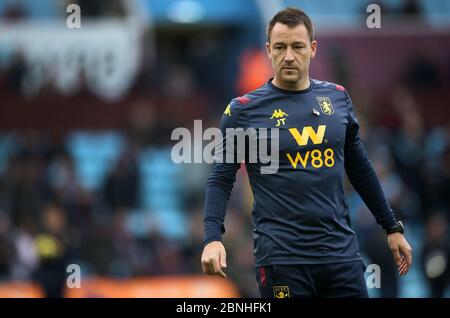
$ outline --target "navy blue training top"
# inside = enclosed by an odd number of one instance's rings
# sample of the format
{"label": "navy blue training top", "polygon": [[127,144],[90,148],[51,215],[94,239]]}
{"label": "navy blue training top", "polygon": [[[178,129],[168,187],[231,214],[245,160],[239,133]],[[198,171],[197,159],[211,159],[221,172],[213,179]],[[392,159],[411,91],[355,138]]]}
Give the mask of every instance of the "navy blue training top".
{"label": "navy blue training top", "polygon": [[[386,229],[396,225],[396,219],[383,191],[359,136],[359,126],[350,97],[343,86],[311,79],[309,88],[299,91],[284,90],[273,85],[271,80],[260,88],[241,97],[233,99],[226,109],[221,121],[221,130],[226,136],[226,128],[279,128],[279,170],[273,174],[261,174],[262,163],[245,162],[254,199],[252,214],[255,266],[291,264],[316,264],[345,262],[361,259],[355,233],[352,229],[343,184],[345,171],[354,187],[382,227]],[[207,184],[204,212],[204,244],[214,241],[220,241],[225,230],[223,224],[228,202],[240,163],[222,163],[214,162]]]}

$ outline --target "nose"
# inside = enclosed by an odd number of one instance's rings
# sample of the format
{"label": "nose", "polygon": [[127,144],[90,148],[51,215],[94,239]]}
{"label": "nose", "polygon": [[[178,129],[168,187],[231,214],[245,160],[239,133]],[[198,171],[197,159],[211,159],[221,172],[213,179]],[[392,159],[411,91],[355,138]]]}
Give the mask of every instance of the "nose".
{"label": "nose", "polygon": [[286,54],[284,58],[285,62],[290,63],[294,61],[294,55],[291,48],[288,47],[286,51]]}

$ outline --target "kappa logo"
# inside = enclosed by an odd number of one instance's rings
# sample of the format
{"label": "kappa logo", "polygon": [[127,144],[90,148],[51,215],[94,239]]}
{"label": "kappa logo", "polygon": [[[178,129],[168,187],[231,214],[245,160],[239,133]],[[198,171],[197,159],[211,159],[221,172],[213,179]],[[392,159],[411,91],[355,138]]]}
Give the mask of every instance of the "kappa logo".
{"label": "kappa logo", "polygon": [[327,115],[331,115],[334,113],[334,109],[332,105],[331,101],[329,97],[316,97],[317,100],[322,112]]}
{"label": "kappa logo", "polygon": [[290,294],[289,287],[287,286],[273,286],[274,297],[277,298],[290,298]]}
{"label": "kappa logo", "polygon": [[224,112],[225,115],[231,116],[231,108],[230,104],[228,105],[227,106]]}
{"label": "kappa logo", "polygon": [[270,119],[277,119],[277,123],[276,127],[278,127],[281,125],[285,125],[285,121],[288,114],[283,111],[282,109],[277,109],[279,110],[274,110],[272,115]]}

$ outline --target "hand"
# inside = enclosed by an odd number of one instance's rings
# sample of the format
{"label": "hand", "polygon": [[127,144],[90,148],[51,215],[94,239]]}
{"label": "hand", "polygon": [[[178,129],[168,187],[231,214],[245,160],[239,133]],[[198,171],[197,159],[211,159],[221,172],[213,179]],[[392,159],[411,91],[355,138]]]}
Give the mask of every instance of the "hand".
{"label": "hand", "polygon": [[398,267],[399,275],[401,276],[406,274],[412,264],[412,250],[409,244],[402,233],[393,233],[388,236],[388,243],[390,248],[392,252],[396,263]]}
{"label": "hand", "polygon": [[214,241],[209,243],[204,247],[201,259],[202,267],[204,273],[211,275],[219,275],[225,278],[228,277],[222,269],[227,267],[226,262],[226,253],[224,245],[219,241]]}

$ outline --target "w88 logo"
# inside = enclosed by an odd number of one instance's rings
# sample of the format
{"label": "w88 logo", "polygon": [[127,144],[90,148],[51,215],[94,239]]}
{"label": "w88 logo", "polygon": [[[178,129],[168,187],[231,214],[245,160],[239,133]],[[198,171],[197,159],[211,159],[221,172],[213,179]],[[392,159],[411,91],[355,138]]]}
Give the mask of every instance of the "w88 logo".
{"label": "w88 logo", "polygon": [[296,169],[299,162],[305,169],[309,164],[314,168],[318,169],[324,166],[330,168],[334,166],[335,162],[333,149],[328,148],[323,151],[316,149],[307,151],[303,156],[300,152],[297,152],[294,159],[289,152],[286,155],[290,162],[293,168]]}

